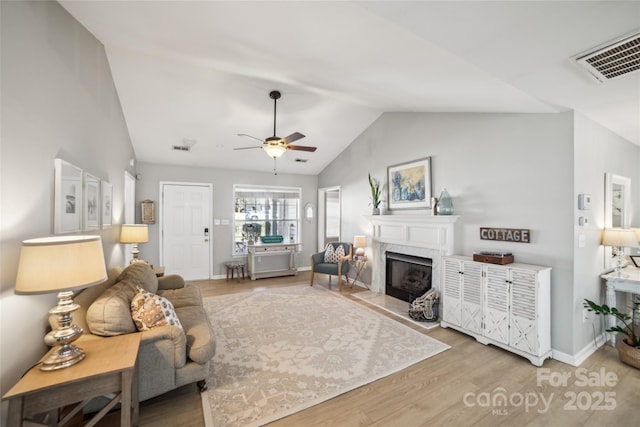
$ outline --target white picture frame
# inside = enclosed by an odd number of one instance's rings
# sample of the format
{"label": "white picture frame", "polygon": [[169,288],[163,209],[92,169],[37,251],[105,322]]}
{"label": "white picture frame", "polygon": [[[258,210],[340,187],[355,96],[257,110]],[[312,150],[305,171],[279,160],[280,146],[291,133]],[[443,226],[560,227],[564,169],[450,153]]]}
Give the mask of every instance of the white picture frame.
{"label": "white picture frame", "polygon": [[83,189],[83,170],[61,159],[54,159],[54,234],[62,234],[82,231],[82,227]]}
{"label": "white picture frame", "polygon": [[108,228],[112,226],[113,211],[113,186],[109,182],[103,181],[101,183],[101,211],[102,221],[101,219],[102,228]]}
{"label": "white picture frame", "polygon": [[101,215],[100,210],[101,205],[100,188],[101,186],[100,179],[86,172],[85,171],[84,176],[83,190],[84,188],[83,199],[83,205],[84,231],[92,231],[100,228]]}

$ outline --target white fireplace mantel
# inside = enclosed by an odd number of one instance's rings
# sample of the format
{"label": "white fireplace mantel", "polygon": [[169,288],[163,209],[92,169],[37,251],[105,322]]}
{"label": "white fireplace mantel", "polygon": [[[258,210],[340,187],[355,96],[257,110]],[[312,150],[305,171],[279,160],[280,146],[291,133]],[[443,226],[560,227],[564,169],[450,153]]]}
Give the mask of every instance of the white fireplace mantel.
{"label": "white fireplace mantel", "polygon": [[370,235],[373,247],[372,278],[371,289],[376,292],[384,293],[385,273],[385,254],[388,250],[405,254],[420,256],[432,259],[432,287],[440,289],[440,273],[441,257],[454,254],[454,228],[459,216],[394,215],[371,215],[366,217],[372,226]]}
{"label": "white fireplace mantel", "polygon": [[454,225],[460,216],[393,215],[371,215],[366,217],[373,226],[371,237],[379,242],[421,247],[444,251],[446,256],[454,253]]}

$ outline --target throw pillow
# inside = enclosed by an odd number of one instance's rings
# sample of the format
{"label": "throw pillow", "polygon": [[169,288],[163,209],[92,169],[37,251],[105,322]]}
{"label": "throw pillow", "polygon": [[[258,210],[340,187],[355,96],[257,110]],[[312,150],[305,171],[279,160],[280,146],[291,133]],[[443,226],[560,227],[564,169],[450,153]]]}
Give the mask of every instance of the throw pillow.
{"label": "throw pillow", "polygon": [[338,263],[340,260],[340,258],[345,256],[344,248],[341,244],[336,247],[332,244],[328,244],[324,256],[324,263]]}
{"label": "throw pillow", "polygon": [[333,245],[329,243],[326,247],[324,255],[324,262],[327,263],[337,263],[337,261],[335,257],[335,249]]}
{"label": "throw pillow", "polygon": [[152,293],[156,293],[158,289],[158,279],[150,265],[145,262],[139,261],[140,262],[135,262],[126,267],[119,276],[117,280],[118,281],[128,280],[135,284],[139,287]]}
{"label": "throw pillow", "polygon": [[128,280],[124,280],[115,284],[102,293],[88,308],[86,314],[86,323],[93,335],[111,336],[136,332],[136,327],[131,317],[130,306],[130,302],[135,294],[136,287],[135,284]]}
{"label": "throw pillow", "polygon": [[172,304],[168,299],[152,293],[140,288],[138,288],[134,297],[131,302],[131,316],[138,330],[143,331],[148,330],[156,326],[171,325],[176,326],[182,329],[182,326],[179,320]]}

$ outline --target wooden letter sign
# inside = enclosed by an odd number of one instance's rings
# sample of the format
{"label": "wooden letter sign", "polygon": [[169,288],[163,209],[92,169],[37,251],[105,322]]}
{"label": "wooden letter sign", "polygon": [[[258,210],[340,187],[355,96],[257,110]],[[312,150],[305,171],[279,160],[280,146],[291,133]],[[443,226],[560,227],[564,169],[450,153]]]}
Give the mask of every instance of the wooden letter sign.
{"label": "wooden letter sign", "polygon": [[521,229],[499,228],[488,228],[480,227],[480,238],[483,240],[492,240],[499,241],[516,242],[529,243],[530,233],[530,229]]}

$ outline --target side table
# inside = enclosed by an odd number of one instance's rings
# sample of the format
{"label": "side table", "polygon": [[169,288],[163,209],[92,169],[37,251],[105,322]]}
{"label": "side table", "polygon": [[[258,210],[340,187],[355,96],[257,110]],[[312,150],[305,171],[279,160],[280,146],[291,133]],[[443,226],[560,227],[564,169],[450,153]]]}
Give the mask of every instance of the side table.
{"label": "side table", "polygon": [[229,276],[230,272],[232,281],[234,277],[234,272],[237,277],[238,283],[240,279],[240,272],[242,272],[242,277],[244,281],[245,277],[245,263],[241,261],[229,261],[224,263],[226,270],[226,280],[229,280]]}
{"label": "side table", "polygon": [[114,393],[115,397],[89,421],[88,425],[93,425],[105,415],[119,402],[121,403],[121,416],[120,425],[127,427],[138,425],[139,410],[138,399],[138,375],[137,358],[140,341],[139,332],[106,338],[81,337],[75,343],[86,352],[86,358],[79,363],[70,367],[52,371],[41,371],[38,366],[31,368],[2,398],[8,400],[8,409],[7,426],[22,426],[36,415],[52,411],[73,404],[77,405],[56,425],[63,425],[82,409],[92,398]]}
{"label": "side table", "polygon": [[[362,271],[366,265],[369,258],[365,257],[354,258],[350,259],[350,263],[353,267],[356,274],[354,280],[353,278],[352,286],[358,279]],[[363,281],[360,282],[363,283],[367,289],[370,289],[368,285]]]}

